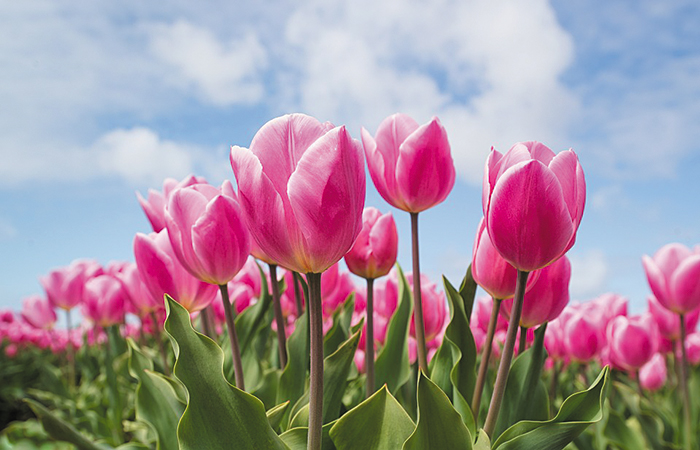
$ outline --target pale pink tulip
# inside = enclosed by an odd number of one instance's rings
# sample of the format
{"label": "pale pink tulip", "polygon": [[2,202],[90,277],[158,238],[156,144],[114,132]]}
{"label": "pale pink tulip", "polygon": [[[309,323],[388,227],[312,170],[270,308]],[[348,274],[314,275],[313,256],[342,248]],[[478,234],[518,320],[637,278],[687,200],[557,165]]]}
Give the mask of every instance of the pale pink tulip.
{"label": "pale pink tulip", "polygon": [[665,385],[667,380],[667,369],[665,357],[661,354],[657,353],[639,370],[639,382],[644,389],[651,391],[656,391]]}
{"label": "pale pink tulip", "polygon": [[700,307],[700,246],[692,250],[681,244],[674,243],[666,245],[657,251],[653,258],[645,255],[642,260],[649,284],[652,291],[661,305],[677,314],[687,314]]}
{"label": "pale pink tulip", "polygon": [[83,290],[85,282],[92,277],[100,274],[104,271],[97,262],[89,260],[75,260],[68,266],[53,270],[46,277],[40,277],[40,281],[47,295],[48,299],[54,306],[68,311],[82,302],[83,298]]}
{"label": "pale pink tulip", "polygon": [[24,321],[39,329],[52,329],[57,319],[54,307],[47,299],[37,295],[27,297],[23,301],[23,305],[21,315]]}
{"label": "pale pink tulip", "polygon": [[139,202],[151,225],[154,232],[159,232],[166,226],[165,219],[165,212],[171,192],[177,188],[190,186],[201,183],[207,183],[203,178],[191,175],[179,182],[171,178],[167,178],[163,184],[163,191],[161,192],[151,189],[148,190],[147,199],[143,198],[140,193],[136,193]]}
{"label": "pale pink tulip", "polygon": [[125,290],[122,283],[114,276],[105,274],[92,278],[85,283],[84,300],[81,310],[83,316],[88,318],[95,324],[104,327],[120,324],[124,322],[125,306],[128,300],[128,295]]}
{"label": "pale pink tulip", "polygon": [[572,150],[564,151],[556,155],[546,146],[538,142],[517,143],[503,155],[494,149],[488,157],[484,176],[482,201],[487,230],[493,244],[503,258],[519,270],[528,272],[545,267],[558,259],[573,246],[585,206],[586,186],[583,171],[576,155]]}
{"label": "pale pink tulip", "polygon": [[[653,295],[648,296],[648,309],[658,327],[661,336],[671,341],[677,341],[680,337],[680,320],[679,315],[663,307]],[[684,316],[687,333],[692,333],[695,329],[700,318],[700,309],[697,309]]]}
{"label": "pale pink tulip", "polygon": [[374,139],[366,129],[362,128],[362,139],[370,174],[375,186],[382,197],[391,205],[407,212],[416,213],[426,210],[444,201],[454,186],[455,178],[455,171],[446,131],[438,119],[434,117],[430,122],[420,125],[410,117],[404,114],[395,114],[387,118],[380,124]]}

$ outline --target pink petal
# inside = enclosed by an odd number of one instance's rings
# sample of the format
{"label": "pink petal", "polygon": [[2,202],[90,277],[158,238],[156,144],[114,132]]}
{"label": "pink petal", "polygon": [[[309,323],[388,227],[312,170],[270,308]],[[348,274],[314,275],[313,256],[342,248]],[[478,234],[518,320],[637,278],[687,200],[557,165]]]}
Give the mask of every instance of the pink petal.
{"label": "pink petal", "polygon": [[491,197],[487,222],[488,232],[492,242],[503,258],[520,270],[531,271],[544,267],[561,256],[575,231],[563,195],[561,187],[554,173],[537,160],[524,163],[520,163],[507,170],[498,180]]}
{"label": "pink petal", "polygon": [[671,278],[670,284],[672,297],[676,306],[675,312],[686,314],[700,307],[700,255],[693,255],[684,259],[678,267]]}
{"label": "pink petal", "polygon": [[204,270],[193,249],[192,238],[192,227],[204,212],[207,204],[207,199],[203,194],[191,188],[180,188],[173,191],[170,197],[166,217],[166,225],[171,244],[176,256],[181,264],[194,276],[198,278],[202,278]]}
{"label": "pink petal", "polygon": [[671,301],[670,294],[666,278],[653,259],[646,255],[642,256],[642,263],[651,289],[658,302],[667,309],[671,309],[673,305]]}
{"label": "pink petal", "polygon": [[482,187],[482,205],[484,216],[487,216],[488,206],[493,188],[495,185],[496,179],[500,165],[500,160],[502,159],[503,155],[492,147],[486,162]]}
{"label": "pink petal", "polygon": [[340,260],[351,247],[362,226],[362,211],[364,207],[365,191],[364,163],[359,143],[351,138],[343,126],[330,131],[312,145],[303,156],[289,181],[288,195],[301,231],[305,237],[308,260],[302,262],[306,265],[288,268],[305,272],[320,273]]}
{"label": "pink petal", "polygon": [[548,166],[550,165],[550,163],[555,156],[555,153],[545,145],[539,142],[535,141],[530,141],[520,144],[526,146],[531,156],[531,158],[539,161]]}

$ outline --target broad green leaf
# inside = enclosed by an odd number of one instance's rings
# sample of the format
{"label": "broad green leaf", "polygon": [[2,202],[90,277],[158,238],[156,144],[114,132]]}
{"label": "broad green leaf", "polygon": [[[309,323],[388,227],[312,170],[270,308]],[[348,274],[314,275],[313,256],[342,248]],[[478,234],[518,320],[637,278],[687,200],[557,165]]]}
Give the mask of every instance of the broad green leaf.
{"label": "broad green leaf", "polygon": [[132,442],[131,442],[120,445],[114,450],[148,450],[151,448],[146,445],[141,443]]}
{"label": "broad green leaf", "polygon": [[603,416],[603,407],[607,391],[609,369],[606,365],[589,389],[573,394],[564,401],[558,413],[553,419],[546,421],[520,421],[505,431],[496,441],[493,445],[493,449],[508,450],[527,450],[531,449],[546,450],[557,450],[562,449],[573,440],[590,425],[601,420]]}
{"label": "broad green leaf", "polygon": [[285,444],[281,441],[268,422],[262,402],[253,396],[236,388],[227,382],[223,373],[223,352],[211,339],[195,331],[191,324],[188,312],[170,297],[166,295],[167,318],[164,326],[171,339],[176,357],[174,373],[184,385],[189,394],[187,407],[179,423],[177,434],[181,450],[200,450],[229,448],[234,442],[239,449],[286,449]]}
{"label": "broad green leaf", "polygon": [[461,283],[459,291],[460,296],[463,300],[464,304],[464,310],[467,318],[471,317],[473,307],[475,299],[476,291],[478,286],[473,278],[471,264],[468,267],[467,272]]}
{"label": "broad green leaf", "polygon": [[420,371],[418,383],[418,418],[415,431],[403,445],[403,450],[424,450],[463,449],[468,450],[472,449],[472,438],[460,415],[454,408],[443,391]]}
{"label": "broad green leaf", "polygon": [[387,385],[383,387],[365,401],[342,416],[330,430],[329,434],[337,450],[380,450],[399,449],[414,430],[415,426],[413,422],[405,411],[388,390]]}
{"label": "broad green leaf", "polygon": [[307,403],[299,409],[292,417],[289,427],[290,428],[308,427],[309,417],[310,412],[309,411],[309,404]]}
{"label": "broad green leaf", "polygon": [[546,328],[546,324],[536,329],[534,345],[516,358],[509,372],[504,396],[493,437],[498,438],[503,431],[521,420],[530,420],[543,421],[549,419],[549,400],[546,386],[541,378],[541,374],[546,354],[544,347],[544,339]]}
{"label": "broad green leaf", "polygon": [[334,352],[324,360],[323,375],[323,423],[328,423],[338,418],[341,409],[342,399],[348,383],[348,376],[354,360],[354,356],[357,349],[361,333],[361,331],[357,331]]}
{"label": "broad green leaf", "polygon": [[[267,278],[262,269],[258,266],[262,282],[261,284],[262,288],[260,298],[258,302],[242,311],[235,319],[236,334],[238,335],[241,354],[245,354],[260,329],[269,326],[266,320],[266,314],[272,303],[272,297],[268,289],[267,282]],[[233,303],[236,299],[231,299]]]}
{"label": "broad green leaf", "polygon": [[[279,386],[277,394],[276,403],[281,403],[288,400],[295,407],[298,401],[304,394],[306,387],[307,372],[309,367],[310,352],[309,329],[309,320],[307,310],[303,315],[296,320],[294,332],[288,337],[287,344],[288,362],[279,379]],[[291,413],[295,412],[293,407]],[[285,414],[288,418],[290,414]]]}
{"label": "broad green leaf", "polygon": [[[469,403],[473,395],[476,378],[476,345],[470,329],[468,317],[464,309],[464,305],[473,302],[473,299],[465,299],[461,296],[447,279],[443,277],[444,286],[450,309],[450,321],[446,329],[442,344],[431,362],[431,380],[447,393],[471,433],[475,434],[476,427]],[[469,284],[465,278],[463,286]],[[470,278],[469,270],[466,278]]]}
{"label": "broad green leaf", "polygon": [[276,400],[279,383],[279,379],[281,372],[277,369],[268,369],[263,374],[260,382],[256,389],[250,392],[262,401],[266,408],[271,408],[276,404]]}
{"label": "broad green leaf", "polygon": [[395,393],[408,379],[410,375],[410,367],[408,351],[408,339],[409,327],[412,309],[411,291],[401,268],[397,265],[399,278],[398,283],[398,302],[397,307],[389,322],[384,347],[380,350],[375,363],[375,386],[381,386],[386,384],[391,393]]}
{"label": "broad green leaf", "polygon": [[604,436],[621,450],[634,450],[646,448],[646,445],[639,422],[632,417],[626,421],[620,414],[613,410],[609,410],[607,420],[604,430]]}
{"label": "broad green leaf", "polygon": [[129,370],[131,375],[139,381],[136,389],[135,408],[136,419],[148,423],[153,429],[157,436],[157,450],[178,450],[177,433],[178,423],[185,409],[186,404],[180,401],[177,393],[173,387],[174,383],[168,382],[167,377],[153,371],[153,363],[142,354],[133,340],[129,338],[127,342],[129,347]]}
{"label": "broad green leaf", "polygon": [[[291,450],[307,450],[308,432],[308,427],[295,427],[297,428],[292,428],[279,436]],[[322,450],[336,450],[336,449],[329,435],[329,431],[335,423],[334,421],[322,426]]]}
{"label": "broad green leaf", "polygon": [[30,399],[25,399],[25,401],[40,420],[46,432],[54,439],[74,444],[78,450],[109,450],[113,448],[107,445],[99,444],[91,441],[70,424],[55,415],[38,402]]}
{"label": "broad green leaf", "polygon": [[273,429],[277,429],[284,415],[290,404],[288,400],[285,402],[280,404],[266,411],[266,415],[270,424]]}
{"label": "broad green leaf", "polygon": [[336,310],[333,315],[333,324],[330,330],[325,334],[323,342],[324,348],[324,358],[335,352],[340,345],[348,339],[351,321],[354,310],[355,300],[355,296],[353,291],[344,302],[341,307]]}
{"label": "broad green leaf", "polygon": [[477,438],[475,443],[473,447],[474,450],[491,450],[490,438],[486,432],[481,428],[477,433]]}

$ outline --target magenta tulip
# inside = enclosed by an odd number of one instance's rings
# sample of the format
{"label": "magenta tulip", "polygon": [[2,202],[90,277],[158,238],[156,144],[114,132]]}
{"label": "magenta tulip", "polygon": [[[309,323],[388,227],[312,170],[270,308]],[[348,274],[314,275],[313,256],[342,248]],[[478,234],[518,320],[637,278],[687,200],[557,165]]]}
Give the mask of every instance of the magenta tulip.
{"label": "magenta tulip", "polygon": [[[595,358],[603,348],[605,344],[605,337],[597,321],[586,313],[584,308],[567,320],[564,329],[564,340],[567,355],[573,360],[581,362],[587,362]],[[549,326],[546,332],[549,333]]]}
{"label": "magenta tulip", "polygon": [[176,189],[171,194],[166,213],[166,226],[172,247],[179,261],[191,275],[202,281],[219,286],[224,285],[231,281],[244,265],[250,252],[249,233],[235,199],[222,194],[220,190],[208,184],[198,184],[190,187]]}
{"label": "magenta tulip", "polygon": [[359,143],[351,138],[344,126],[334,128],[329,122],[324,124],[311,117],[301,114],[292,114],[273,119],[259,130],[248,149],[235,146],[231,149],[230,159],[237,182],[239,200],[253,237],[263,252],[282,267],[301,273],[321,273],[341,259],[352,246],[362,227],[362,210],[364,206],[365,190],[364,165]]}
{"label": "magenta tulip", "polygon": [[685,345],[687,356],[688,362],[693,365],[700,365],[700,332],[689,333],[686,339]]}
{"label": "magenta tulip", "polygon": [[[473,249],[472,262],[472,274],[474,281],[494,299],[500,300],[513,297],[515,292],[517,276],[517,270],[500,255],[493,245],[486,229],[485,220],[482,218],[479,224]],[[540,273],[535,270],[528,278],[526,289],[527,292],[533,286]]]}
{"label": "magenta tulip", "polygon": [[656,391],[665,385],[667,380],[667,369],[665,357],[657,352],[639,371],[639,384],[645,389],[651,391]]}
{"label": "magenta tulip", "polygon": [[[563,310],[569,301],[569,284],[571,273],[571,266],[567,256],[562,256],[559,260],[541,270],[538,278],[529,291],[525,293],[520,325],[526,328],[530,328],[555,319]],[[502,311],[508,318],[512,307],[513,299],[504,300]]]}
{"label": "magenta tulip", "polygon": [[411,213],[419,213],[443,202],[452,189],[455,181],[455,171],[446,131],[437,118],[421,126],[410,117],[404,114],[395,114],[386,118],[380,125],[374,139],[366,129],[362,128],[362,140],[371,177],[380,195],[392,206]]}
{"label": "magenta tulip", "polygon": [[363,221],[362,228],[353,246],[345,256],[345,261],[351,273],[367,279],[375,279],[388,274],[396,261],[398,249],[398,233],[393,217],[390,212],[382,215],[380,211],[373,207],[366,207],[363,212]]}
{"label": "magenta tulip", "polygon": [[85,283],[84,300],[81,311],[84,317],[88,317],[94,324],[104,327],[120,324],[124,322],[125,309],[125,305],[128,301],[128,295],[121,282],[114,276],[105,274],[92,278]]}
{"label": "magenta tulip", "polygon": [[609,348],[609,359],[616,365],[631,371],[636,371],[646,364],[657,351],[659,342],[659,333],[655,322],[649,314],[631,317],[619,316],[611,321],[607,329],[607,340]]}
{"label": "magenta tulip", "polygon": [[583,171],[576,155],[572,150],[564,151],[556,155],[549,148],[538,142],[517,143],[504,155],[495,150],[489,155],[485,170],[482,201],[487,230],[494,246],[502,256],[517,269],[528,272],[547,266],[559,258],[573,246],[585,206],[586,186]]}
{"label": "magenta tulip", "polygon": [[643,256],[643,265],[652,291],[661,305],[677,314],[687,314],[700,307],[700,247],[692,250],[680,244],[674,243],[666,245],[657,251],[653,258]]}
{"label": "magenta tulip", "polygon": [[54,306],[46,299],[38,295],[34,295],[24,299],[21,314],[23,320],[38,329],[52,329],[57,320],[57,316],[54,310]]}
{"label": "magenta tulip", "polygon": [[176,257],[168,236],[167,230],[163,228],[160,232],[147,235],[138,232],[134,240],[134,252],[137,266],[143,281],[155,302],[163,303],[165,293],[171,296],[191,313],[201,310],[210,304],[216,296],[217,287],[213,285],[198,280],[185,270]]}
{"label": "magenta tulip", "polygon": [[[676,341],[680,339],[680,320],[679,315],[663,307],[658,301],[655,296],[651,295],[648,298],[648,308],[650,313],[657,325],[661,336],[671,341]],[[700,318],[700,309],[697,309],[684,316],[685,323],[687,332],[690,333],[694,331]]]}
{"label": "magenta tulip", "polygon": [[159,232],[166,226],[165,217],[165,213],[171,192],[178,188],[190,186],[201,183],[207,183],[203,178],[191,175],[179,182],[171,178],[167,178],[163,184],[163,191],[159,192],[150,188],[146,200],[137,191],[137,199],[152,226],[154,232]]}

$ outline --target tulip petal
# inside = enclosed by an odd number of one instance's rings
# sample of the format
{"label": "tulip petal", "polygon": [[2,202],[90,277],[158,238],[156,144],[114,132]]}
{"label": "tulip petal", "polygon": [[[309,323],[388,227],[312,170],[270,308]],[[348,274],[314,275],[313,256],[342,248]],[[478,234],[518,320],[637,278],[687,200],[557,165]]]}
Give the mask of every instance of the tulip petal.
{"label": "tulip petal", "polygon": [[[163,297],[164,293],[177,297],[179,293],[172,278],[173,268],[174,261],[156,245],[155,239],[138,232],[134,240],[134,254],[138,269],[142,274],[143,281],[154,300],[160,305],[164,301]],[[166,234],[166,230],[159,233]]]}
{"label": "tulip petal", "polygon": [[203,194],[191,188],[181,188],[173,191],[171,195],[166,213],[166,225],[171,244],[176,256],[182,265],[194,276],[201,279],[205,271],[192,246],[192,227],[204,212],[208,201]]}
{"label": "tulip petal", "polygon": [[502,159],[503,155],[492,147],[485,165],[484,175],[482,185],[482,208],[485,217],[487,214],[489,202],[494,185],[495,187],[496,178],[498,174],[498,169],[500,166],[500,160]]}
{"label": "tulip petal", "polygon": [[506,171],[499,179],[492,194],[487,219],[487,228],[493,244],[502,256],[519,270],[530,271],[544,267],[562,255],[576,230],[573,225],[563,195],[561,187],[554,173],[540,162],[535,160],[517,164]]}
{"label": "tulip petal", "polygon": [[397,189],[405,204],[406,210],[410,212],[420,212],[442,202],[453,188],[455,180],[455,171],[446,131],[437,118],[433,118],[430,122],[419,127],[401,144],[396,166],[395,177],[397,181]]}
{"label": "tulip petal", "polygon": [[296,170],[290,177],[287,190],[290,203],[294,209],[299,228],[306,239],[308,256],[302,267],[287,267],[297,271],[320,273],[340,260],[351,247],[362,226],[362,211],[364,207],[365,188],[364,164],[359,143],[351,138],[344,127],[339,127],[330,131],[310,146],[299,162]]}
{"label": "tulip petal", "polygon": [[681,263],[684,260],[692,254],[692,251],[682,244],[676,243],[672,243],[664,246],[655,253],[653,259],[659,269],[663,274],[664,278],[668,282],[671,278],[674,272]]}
{"label": "tulip petal", "polygon": [[651,289],[654,295],[660,304],[668,309],[671,309],[670,296],[666,280],[663,273],[653,259],[646,255],[642,256],[642,263]]}
{"label": "tulip petal", "polygon": [[521,144],[527,147],[532,159],[538,160],[547,166],[549,166],[551,161],[555,157],[555,153],[549,148],[545,145],[539,142],[535,141],[528,141]]}
{"label": "tulip petal", "polygon": [[693,255],[684,259],[678,267],[671,278],[671,294],[677,309],[676,308],[675,312],[686,314],[700,307],[700,255]]}
{"label": "tulip petal", "polygon": [[[578,223],[583,212],[584,205],[579,202],[585,201],[585,197],[580,196],[580,185],[577,175],[579,166],[576,154],[572,150],[561,152],[552,159],[549,167],[557,177],[562,188],[564,199],[567,205],[572,221]],[[583,189],[585,193],[585,183]]]}

